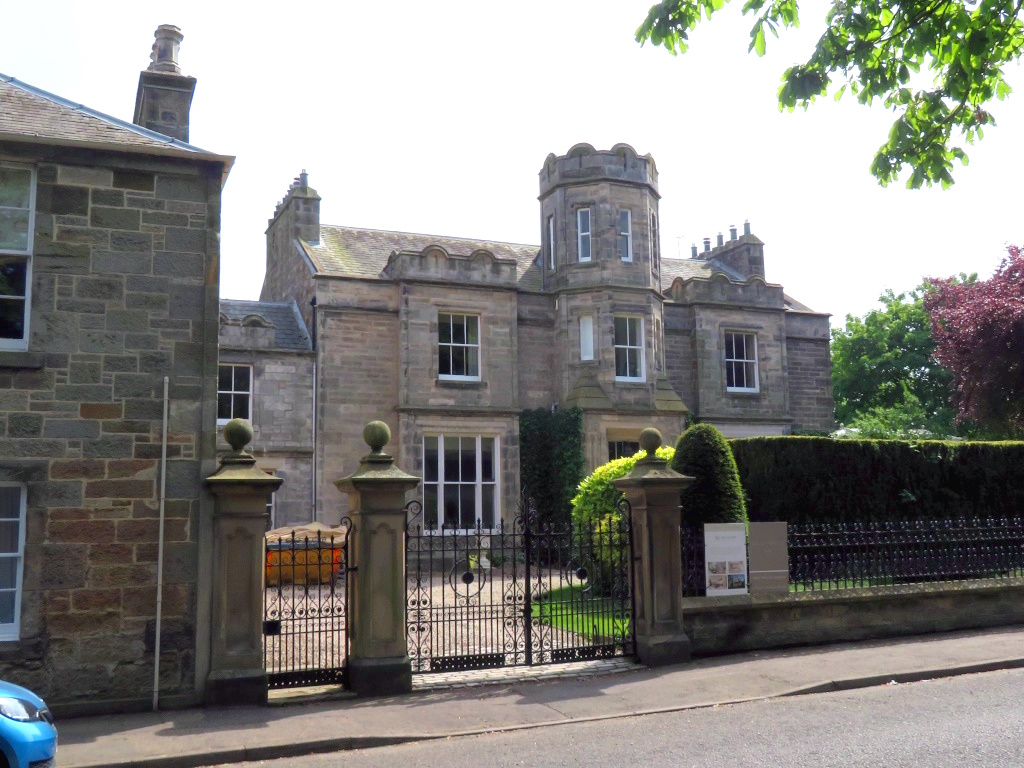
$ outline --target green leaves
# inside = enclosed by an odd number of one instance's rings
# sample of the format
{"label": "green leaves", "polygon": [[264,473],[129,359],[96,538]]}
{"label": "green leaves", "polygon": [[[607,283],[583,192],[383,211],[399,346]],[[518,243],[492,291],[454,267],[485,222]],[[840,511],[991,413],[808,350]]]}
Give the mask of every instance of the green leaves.
{"label": "green leaves", "polygon": [[[824,30],[809,60],[785,70],[778,93],[780,109],[806,108],[818,97],[827,93],[834,79],[840,82],[835,94],[836,101],[849,94],[867,106],[879,99],[896,113],[893,126],[869,167],[881,185],[888,185],[908,170],[907,186],[953,185],[952,163],[968,161],[963,146],[983,137],[982,126],[995,123],[986,107],[993,100],[1003,100],[1012,92],[1004,77],[1004,65],[1019,60],[1024,52],[1023,0],[924,0],[898,5],[877,0],[855,3],[833,0],[824,19]],[[636,34],[637,42],[663,46],[673,54],[685,52],[689,35],[700,21],[722,8],[725,0],[665,0],[652,7]],[[763,56],[766,51],[766,29],[777,36],[779,28],[799,25],[797,0],[745,0],[742,13],[755,15],[748,50]],[[910,87],[911,74],[924,71],[932,76],[932,87],[916,90]]]}

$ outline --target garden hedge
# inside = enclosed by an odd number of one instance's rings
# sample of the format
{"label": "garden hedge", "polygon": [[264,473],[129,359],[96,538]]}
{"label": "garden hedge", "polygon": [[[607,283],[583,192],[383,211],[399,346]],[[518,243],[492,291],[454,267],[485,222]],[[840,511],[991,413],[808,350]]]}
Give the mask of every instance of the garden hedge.
{"label": "garden hedge", "polygon": [[1024,442],[854,440],[790,436],[735,439],[730,442],[745,493],[750,521],[787,521],[795,523],[955,518],[960,517],[1010,517],[1024,514]]}

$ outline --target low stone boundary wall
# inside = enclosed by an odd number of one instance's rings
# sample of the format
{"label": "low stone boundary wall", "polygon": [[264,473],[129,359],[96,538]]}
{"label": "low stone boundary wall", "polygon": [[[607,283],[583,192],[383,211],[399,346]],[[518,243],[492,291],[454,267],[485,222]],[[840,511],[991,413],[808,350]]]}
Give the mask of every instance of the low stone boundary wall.
{"label": "low stone boundary wall", "polygon": [[799,645],[809,645],[1011,625],[1024,623],[1024,578],[994,582],[987,580],[797,593],[774,596],[758,595],[683,599],[683,619],[693,654],[703,656]]}

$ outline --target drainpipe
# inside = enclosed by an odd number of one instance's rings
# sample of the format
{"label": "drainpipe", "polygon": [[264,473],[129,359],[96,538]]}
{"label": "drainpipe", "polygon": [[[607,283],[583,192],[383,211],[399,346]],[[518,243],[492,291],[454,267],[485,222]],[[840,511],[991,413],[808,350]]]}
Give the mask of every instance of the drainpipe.
{"label": "drainpipe", "polygon": [[311,338],[314,355],[312,374],[312,434],[311,493],[312,506],[311,515],[311,522],[316,522],[317,516],[317,498],[318,494],[317,481],[317,382],[318,375],[317,358],[317,301],[315,295],[310,302],[312,309],[312,319]]}
{"label": "drainpipe", "polygon": [[166,488],[169,396],[169,377],[165,376],[163,380],[163,407],[161,461],[161,474],[159,498],[158,557],[157,570],[156,607],[154,645],[154,671],[152,695],[152,703],[153,711],[157,711],[159,702],[159,683],[160,661],[162,606],[163,569],[164,553],[164,531]]}

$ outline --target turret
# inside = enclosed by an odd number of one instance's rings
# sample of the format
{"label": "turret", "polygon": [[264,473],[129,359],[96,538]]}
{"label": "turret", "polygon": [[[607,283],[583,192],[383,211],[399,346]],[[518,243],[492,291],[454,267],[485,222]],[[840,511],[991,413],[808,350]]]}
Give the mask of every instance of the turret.
{"label": "turret", "polygon": [[609,150],[598,151],[588,144],[577,144],[563,156],[549,155],[539,175],[545,288],[552,290],[568,287],[623,285],[658,289],[660,278],[660,250],[658,216],[658,176],[656,166],[650,155],[640,155],[628,144],[617,144]]}

